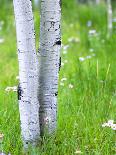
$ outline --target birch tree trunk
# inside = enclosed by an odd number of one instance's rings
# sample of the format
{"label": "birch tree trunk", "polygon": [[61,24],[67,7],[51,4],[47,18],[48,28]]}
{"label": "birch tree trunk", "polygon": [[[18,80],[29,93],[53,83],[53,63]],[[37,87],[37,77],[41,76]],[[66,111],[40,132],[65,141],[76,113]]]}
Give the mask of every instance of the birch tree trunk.
{"label": "birch tree trunk", "polygon": [[57,104],[58,84],[58,78],[60,54],[61,41],[60,28],[61,8],[61,1],[59,0],[42,0],[41,3],[41,13],[40,32],[40,48],[38,53],[39,61],[39,93],[40,113],[40,129],[41,135],[45,134],[46,133],[50,134],[54,132],[56,128],[57,120]]}
{"label": "birch tree trunk", "polygon": [[112,34],[112,27],[113,29],[112,20],[112,11],[111,0],[107,0],[107,20],[108,24],[107,22],[108,26],[108,32],[107,36],[110,37]]}
{"label": "birch tree trunk", "polygon": [[100,0],[96,0],[96,4],[100,4]]}
{"label": "birch tree trunk", "polygon": [[39,105],[37,95],[38,76],[37,69],[37,59],[35,45],[35,41],[34,24],[33,20],[32,7],[31,0],[13,0],[14,5],[15,19],[16,23],[17,41],[18,52],[19,70],[19,75],[20,83],[18,88],[18,92],[19,108],[20,112],[21,130],[23,140],[25,149],[30,143],[34,146],[37,142],[39,138],[40,133],[39,124]]}

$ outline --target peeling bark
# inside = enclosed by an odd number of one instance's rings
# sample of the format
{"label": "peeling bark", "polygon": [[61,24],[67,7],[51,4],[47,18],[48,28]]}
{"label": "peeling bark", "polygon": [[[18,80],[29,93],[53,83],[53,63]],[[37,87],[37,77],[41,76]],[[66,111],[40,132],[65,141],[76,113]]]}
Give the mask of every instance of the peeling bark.
{"label": "peeling bark", "polygon": [[57,104],[58,80],[58,76],[60,61],[60,53],[61,41],[60,28],[61,8],[61,0],[41,0],[41,13],[40,32],[40,48],[38,53],[39,63],[39,94],[38,94],[40,106],[40,129],[41,135],[45,134],[46,133],[51,133],[55,132],[57,121]]}
{"label": "peeling bark", "polygon": [[15,16],[16,25],[17,39],[18,56],[19,66],[19,78],[20,83],[18,87],[18,92],[19,108],[20,114],[21,128],[21,132],[25,148],[30,144],[34,145],[37,144],[39,137],[40,133],[39,124],[39,104],[37,96],[38,77],[37,66],[37,60],[35,44],[35,40],[34,25],[32,9],[32,5],[30,0],[13,0]]}

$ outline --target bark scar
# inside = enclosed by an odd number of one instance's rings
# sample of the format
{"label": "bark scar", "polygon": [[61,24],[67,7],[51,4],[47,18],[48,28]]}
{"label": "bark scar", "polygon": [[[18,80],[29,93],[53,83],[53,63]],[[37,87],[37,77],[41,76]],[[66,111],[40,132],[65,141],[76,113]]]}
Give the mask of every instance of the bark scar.
{"label": "bark scar", "polygon": [[60,7],[62,7],[62,0],[59,1]]}
{"label": "bark scar", "polygon": [[56,91],[55,96],[58,96],[58,92],[57,93]]}
{"label": "bark scar", "polygon": [[59,70],[60,72],[61,64],[61,56],[59,59]]}
{"label": "bark scar", "polygon": [[23,92],[21,87],[19,82],[17,93],[18,93],[18,100],[21,100],[22,92]]}
{"label": "bark scar", "polygon": [[59,40],[60,41],[56,41],[55,44],[57,45],[61,45],[61,41]]}

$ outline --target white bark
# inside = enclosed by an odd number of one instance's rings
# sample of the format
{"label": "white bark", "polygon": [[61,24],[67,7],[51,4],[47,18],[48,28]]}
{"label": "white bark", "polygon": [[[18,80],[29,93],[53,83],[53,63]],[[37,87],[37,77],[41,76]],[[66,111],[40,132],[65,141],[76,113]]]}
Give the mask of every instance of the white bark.
{"label": "white bark", "polygon": [[57,102],[58,82],[58,78],[59,64],[59,60],[61,43],[60,28],[61,8],[61,4],[60,0],[42,0],[41,3],[41,13],[40,32],[40,49],[38,54],[39,60],[39,93],[40,113],[40,125],[41,135],[45,134],[46,133],[52,133],[55,131],[57,122]]}
{"label": "white bark", "polygon": [[100,0],[96,0],[96,4],[100,4]]}
{"label": "white bark", "polygon": [[112,34],[112,27],[113,29],[112,20],[112,11],[111,0],[107,0],[107,18],[108,16],[107,20],[108,24],[107,22],[108,26],[108,36],[109,38]]}
{"label": "white bark", "polygon": [[31,143],[32,145],[36,144],[39,138],[40,133],[39,124],[39,105],[37,95],[38,76],[37,73],[37,61],[35,45],[35,41],[34,24],[33,20],[32,7],[31,0],[13,0],[14,5],[15,19],[16,23],[17,41],[18,50],[19,70],[19,74],[20,84],[18,89],[19,107],[20,112],[21,130],[23,140],[24,144],[24,147],[26,147]]}

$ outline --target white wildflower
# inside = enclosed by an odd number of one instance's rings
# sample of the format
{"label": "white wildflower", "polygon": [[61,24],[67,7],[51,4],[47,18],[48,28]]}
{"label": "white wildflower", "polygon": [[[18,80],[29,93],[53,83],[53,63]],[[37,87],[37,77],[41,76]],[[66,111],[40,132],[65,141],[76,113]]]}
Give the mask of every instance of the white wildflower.
{"label": "white wildflower", "polygon": [[85,57],[88,59],[91,59],[93,57],[89,55]]}
{"label": "white wildflower", "polygon": [[60,86],[64,86],[64,83],[62,82],[60,82]]}
{"label": "white wildflower", "polygon": [[80,42],[80,39],[79,38],[75,38],[75,42]]}
{"label": "white wildflower", "polygon": [[113,124],[114,120],[108,120],[108,124],[110,128]]}
{"label": "white wildflower", "polygon": [[[7,155],[3,152],[4,151],[0,152],[0,155]],[[10,155],[12,154],[7,154]]]}
{"label": "white wildflower", "polygon": [[0,38],[0,43],[3,43],[4,42],[4,38]]}
{"label": "white wildflower", "polygon": [[108,125],[108,123],[104,123],[103,125],[102,123],[102,127],[107,127]]}
{"label": "white wildflower", "polygon": [[79,61],[84,61],[86,59],[83,57],[79,57]]}
{"label": "white wildflower", "polygon": [[63,54],[67,54],[67,51],[65,50],[64,49]]}
{"label": "white wildflower", "polygon": [[102,127],[109,127],[113,130],[116,130],[116,124],[114,124],[114,120],[108,120],[108,122],[103,124],[102,123]]}
{"label": "white wildflower", "polygon": [[116,124],[112,124],[111,127],[112,130],[116,130]]}
{"label": "white wildflower", "polygon": [[64,46],[63,42],[61,45],[61,48],[65,47]]}
{"label": "white wildflower", "polygon": [[16,76],[16,80],[19,80],[19,76]]}
{"label": "white wildflower", "polygon": [[96,34],[96,30],[89,30],[89,35],[93,35]]}
{"label": "white wildflower", "polygon": [[64,60],[64,63],[68,63],[68,60]]}
{"label": "white wildflower", "polygon": [[71,84],[69,84],[69,88],[72,89],[74,86]]}
{"label": "white wildflower", "polygon": [[65,63],[61,62],[61,66],[64,66],[64,64]]}
{"label": "white wildflower", "polygon": [[79,38],[72,37],[68,39],[68,42],[80,42]]}
{"label": "white wildflower", "polygon": [[9,87],[9,86],[4,90],[7,92],[13,91],[16,92],[17,90],[17,86]]}
{"label": "white wildflower", "polygon": [[64,78],[61,79],[61,81],[66,81],[68,79],[64,77]]}
{"label": "white wildflower", "polygon": [[75,154],[81,154],[83,153],[79,150],[77,150],[76,149]]}
{"label": "white wildflower", "polygon": [[8,87],[4,90],[8,92],[11,90],[11,87]]}
{"label": "white wildflower", "polygon": [[94,49],[90,48],[89,50],[90,52],[94,52]]}
{"label": "white wildflower", "polygon": [[64,45],[62,46],[63,50],[67,50],[69,47],[69,45]]}
{"label": "white wildflower", "polygon": [[17,86],[14,86],[12,90],[15,92],[17,91]]}
{"label": "white wildflower", "polygon": [[87,24],[88,27],[91,27],[92,25],[92,21],[88,21]]}
{"label": "white wildflower", "polygon": [[72,37],[68,39],[68,42],[73,42],[73,38]]}

